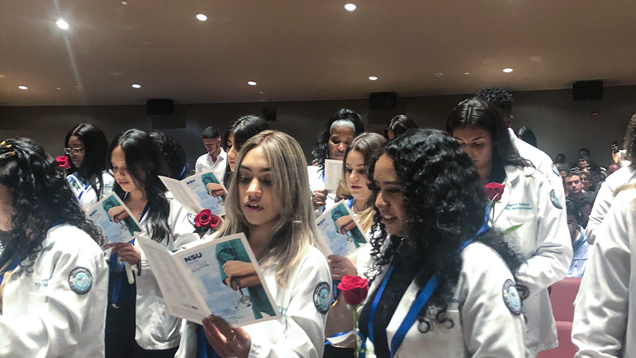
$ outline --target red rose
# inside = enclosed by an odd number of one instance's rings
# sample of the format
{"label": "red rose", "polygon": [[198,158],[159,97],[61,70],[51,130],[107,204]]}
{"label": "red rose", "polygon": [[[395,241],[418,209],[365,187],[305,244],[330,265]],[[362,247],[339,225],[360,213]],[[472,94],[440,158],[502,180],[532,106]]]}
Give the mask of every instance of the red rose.
{"label": "red rose", "polygon": [[493,183],[488,183],[485,187],[485,192],[487,196],[489,202],[493,202],[492,203],[500,201],[504,192],[505,186],[505,185],[497,183],[491,182]]}
{"label": "red rose", "polygon": [[367,296],[368,292],[368,280],[359,276],[355,276],[345,275],[337,287],[341,292],[341,293],[344,298],[346,303],[350,305],[357,305],[361,303]]}
{"label": "red rose", "polygon": [[61,169],[66,170],[70,169],[71,167],[67,156],[59,156],[55,158],[55,159]]}
{"label": "red rose", "polygon": [[200,213],[196,215],[194,221],[196,226],[200,228],[207,229],[212,229],[216,227],[219,223],[219,218],[212,214],[211,210],[207,209],[203,209]]}

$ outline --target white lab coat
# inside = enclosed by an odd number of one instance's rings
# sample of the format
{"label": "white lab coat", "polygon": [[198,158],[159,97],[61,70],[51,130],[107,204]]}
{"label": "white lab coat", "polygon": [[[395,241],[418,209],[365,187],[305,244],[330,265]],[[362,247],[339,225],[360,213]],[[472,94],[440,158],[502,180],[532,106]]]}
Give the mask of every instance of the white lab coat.
{"label": "white lab coat", "polygon": [[[284,288],[277,285],[275,275],[275,267],[270,267],[263,270],[263,276],[283,319],[266,321],[244,326],[243,327],[251,337],[251,348],[249,354],[251,358],[262,357],[277,358],[288,357],[321,358],[324,350],[325,333],[324,333],[327,315],[319,312],[313,302],[315,290],[320,283],[327,283],[331,288],[331,278],[327,262],[323,254],[313,246],[309,246],[302,260],[294,272],[290,274],[288,287]],[[197,343],[196,324],[189,322],[184,322],[183,333],[180,346],[175,358],[194,358],[197,350]]]}
{"label": "white lab coat", "polygon": [[593,244],[596,240],[597,233],[596,232],[600,227],[605,215],[610,209],[614,200],[615,192],[623,185],[636,182],[636,170],[630,167],[623,167],[609,176],[601,186],[596,197],[589,219],[588,224],[586,228],[586,232],[588,243]]}
{"label": "white lab coat", "polygon": [[575,358],[599,358],[620,357],[629,358],[636,357],[636,284],[636,214],[636,189],[629,189],[618,194],[602,225],[598,229],[602,239],[597,241],[588,263],[586,272],[582,280],[576,300],[572,332],[572,342],[579,348]]}
{"label": "white lab coat", "polygon": [[545,176],[537,172],[532,168],[520,168],[506,165],[505,189],[501,201],[495,204],[494,215],[494,226],[503,231],[515,225],[522,224],[520,228],[509,235],[520,248],[520,252],[528,261],[519,269],[519,279],[530,290],[530,295],[524,303],[527,321],[526,338],[526,345],[529,351],[527,357],[535,357],[539,351],[551,349],[558,346],[557,333],[547,288],[565,277],[569,269],[573,254],[570,235],[567,225],[566,210],[556,206],[564,207],[565,202],[558,199],[557,194],[552,194],[553,188]]}
{"label": "white lab coat", "polygon": [[[74,226],[66,225],[59,225],[50,229],[42,245],[42,249],[33,263],[31,274],[27,274],[18,266],[9,277],[5,277],[6,285],[4,290],[3,311],[0,317],[0,357],[27,358],[61,357],[66,358],[104,357],[105,344],[104,340],[108,290],[108,269],[103,251],[88,234]],[[82,294],[71,289],[71,273],[78,268],[84,272],[89,271],[92,278],[89,291]]]}
{"label": "white lab coat", "polygon": [[518,138],[516,136],[513,130],[509,128],[508,131],[512,142],[518,151],[521,157],[532,162],[536,169],[544,175],[556,193],[561,203],[565,203],[565,196],[562,178],[554,165],[552,160],[546,153]]}
{"label": "white lab coat", "polygon": [[[447,317],[453,320],[453,327],[442,326],[434,320],[430,331],[422,334],[418,328],[418,320],[410,328],[396,353],[395,358],[419,357],[418,358],[436,357],[452,358],[477,357],[519,358],[524,356],[524,329],[523,316],[512,313],[505,303],[503,290],[505,281],[514,279],[504,260],[493,250],[479,241],[468,246],[462,253],[463,265],[453,298],[447,310]],[[419,288],[412,282],[401,300],[386,329],[389,346],[397,330],[418,294]],[[381,283],[388,268],[386,265],[379,276],[374,279],[369,291],[370,298]],[[370,299],[364,304],[371,304]]]}
{"label": "white lab coat", "polygon": [[[96,203],[100,200],[97,196],[97,192],[93,189],[90,183],[84,183],[76,175],[70,174],[66,179],[76,197],[77,197],[81,207],[85,210],[92,204]],[[112,193],[115,181],[113,175],[106,170],[102,175],[104,186],[102,193],[101,199]],[[99,190],[99,180],[96,184]]]}
{"label": "white lab coat", "polygon": [[[323,177],[323,171],[317,166],[312,165],[307,167],[310,189],[312,193],[317,190],[325,190],[325,183]],[[325,209],[329,209],[335,202],[335,193],[329,193],[325,202],[325,206],[315,211],[316,217],[322,215]]]}
{"label": "white lab coat", "polygon": [[[136,239],[135,246],[141,253],[141,272],[136,278],[136,333],[135,338],[138,345],[142,348],[148,350],[164,350],[176,347],[180,340],[180,326],[181,320],[169,314],[159,287],[143,251]],[[165,239],[161,243],[171,251],[175,251],[187,244],[199,239],[198,235],[193,234],[194,229],[187,219],[188,213],[170,193],[166,193],[170,206],[170,213],[168,219],[168,225],[174,236],[174,241]],[[147,214],[139,221],[144,234],[148,235],[148,226]]]}

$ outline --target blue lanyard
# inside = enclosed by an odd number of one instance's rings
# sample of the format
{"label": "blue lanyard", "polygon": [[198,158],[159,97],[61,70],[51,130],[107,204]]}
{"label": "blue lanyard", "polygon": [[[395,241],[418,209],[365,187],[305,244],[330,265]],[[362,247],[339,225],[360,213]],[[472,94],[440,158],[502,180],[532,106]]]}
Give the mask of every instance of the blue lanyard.
{"label": "blue lanyard", "polygon": [[14,270],[20,263],[22,260],[19,258],[17,258],[13,260],[6,269],[0,276],[0,284],[3,282],[5,275],[6,272]]}
{"label": "blue lanyard", "polygon": [[353,208],[354,200],[354,199],[352,196],[349,200],[348,198],[347,205],[351,210]]}
{"label": "blue lanyard", "polygon": [[[392,339],[390,347],[390,356],[394,357],[409,330],[415,322],[419,313],[423,308],[434,292],[439,284],[439,274],[435,273],[429,280],[417,297],[411,306],[407,314]],[[374,331],[374,319],[378,304],[394,267],[395,259],[391,264],[383,280],[381,285],[376,294],[370,311],[368,327],[370,340],[375,344]],[[486,213],[483,224],[475,235],[463,243],[460,248],[460,252],[464,250],[477,236],[489,230],[488,220],[489,208],[489,204],[486,208]]]}
{"label": "blue lanyard", "polygon": [[203,327],[204,326],[198,325],[197,328],[197,351],[196,358],[221,358],[213,349],[211,357],[208,353],[208,344]]}

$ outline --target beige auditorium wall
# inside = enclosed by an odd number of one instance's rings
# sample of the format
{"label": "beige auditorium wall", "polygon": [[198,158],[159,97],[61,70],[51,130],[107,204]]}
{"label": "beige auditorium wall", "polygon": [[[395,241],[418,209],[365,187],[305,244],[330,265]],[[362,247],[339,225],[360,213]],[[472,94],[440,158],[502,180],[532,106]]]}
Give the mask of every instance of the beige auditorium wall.
{"label": "beige auditorium wall", "polygon": [[[420,126],[443,129],[446,117],[457,103],[469,95],[454,95],[402,98],[398,99],[398,108],[394,111],[369,111],[367,100],[302,101],[296,102],[216,104],[176,105],[174,114],[170,116],[151,117],[146,115],[144,106],[98,106],[80,107],[70,106],[48,107],[0,107],[0,136],[4,138],[21,135],[31,137],[40,143],[53,155],[61,155],[65,133],[77,123],[90,122],[101,128],[110,140],[119,132],[128,128],[137,128],[148,131],[155,130],[166,132],[181,142],[187,151],[190,164],[205,151],[200,139],[200,131],[209,124],[224,128],[233,119],[243,114],[260,113],[264,106],[277,109],[277,121],[271,122],[274,129],[285,131],[299,140],[308,158],[316,136],[330,115],[340,107],[347,107],[360,112],[370,130],[381,132],[386,122],[396,113],[404,113],[414,118]],[[569,162],[574,161],[579,147],[588,147],[592,153],[592,159],[602,165],[607,165],[610,159],[609,149],[613,140],[618,140],[620,144],[630,116],[636,112],[636,86],[606,88],[602,101],[573,102],[570,90],[520,92],[514,93],[515,101],[513,128],[517,129],[525,125],[534,131],[538,140],[538,145],[552,157],[561,152],[565,154]],[[177,129],[165,129],[168,124],[185,127]],[[598,118],[592,118],[592,112],[599,112]]]}

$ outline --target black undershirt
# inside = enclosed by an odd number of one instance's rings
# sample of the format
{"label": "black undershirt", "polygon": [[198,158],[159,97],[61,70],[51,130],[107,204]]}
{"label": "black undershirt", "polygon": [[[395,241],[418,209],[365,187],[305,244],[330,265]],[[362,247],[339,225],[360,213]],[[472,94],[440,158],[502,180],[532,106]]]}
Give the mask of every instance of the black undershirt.
{"label": "black undershirt", "polygon": [[[390,353],[386,329],[390,322],[404,294],[420,270],[418,267],[413,267],[412,260],[407,259],[403,259],[402,255],[396,253],[393,259],[395,266],[376,309],[374,323],[374,349],[375,355],[379,358],[390,358]],[[359,317],[359,328],[364,337],[369,337],[369,317],[372,305],[378,290],[376,289],[371,296],[368,297]],[[382,282],[378,282],[378,289]],[[388,266],[383,269],[388,270]]]}

